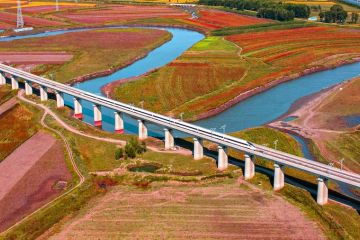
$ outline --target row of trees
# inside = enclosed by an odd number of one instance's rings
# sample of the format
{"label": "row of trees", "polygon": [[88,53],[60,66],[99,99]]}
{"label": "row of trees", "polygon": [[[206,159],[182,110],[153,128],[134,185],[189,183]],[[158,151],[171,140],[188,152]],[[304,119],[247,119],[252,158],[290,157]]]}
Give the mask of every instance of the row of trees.
{"label": "row of trees", "polygon": [[[332,6],[329,11],[321,12],[319,14],[320,21],[322,21],[328,23],[345,23],[347,19],[348,15],[349,14],[345,11],[341,5],[336,4]],[[359,16],[357,13],[352,13],[351,18],[351,23],[357,23]]]}
{"label": "row of trees", "polygon": [[257,15],[258,17],[274,19],[275,20],[286,21],[293,20],[294,17],[301,18],[308,18],[310,15],[310,7],[304,4],[283,4],[280,2],[276,2],[268,0],[199,0],[199,4],[214,6],[223,6],[227,8],[235,9],[239,10],[243,10],[258,11]]}
{"label": "row of trees", "polygon": [[115,159],[118,160],[122,158],[126,159],[128,158],[134,159],[137,155],[142,154],[147,151],[146,144],[144,141],[140,142],[137,141],[137,139],[133,138],[128,141],[127,142],[124,148],[117,148],[115,152]]}

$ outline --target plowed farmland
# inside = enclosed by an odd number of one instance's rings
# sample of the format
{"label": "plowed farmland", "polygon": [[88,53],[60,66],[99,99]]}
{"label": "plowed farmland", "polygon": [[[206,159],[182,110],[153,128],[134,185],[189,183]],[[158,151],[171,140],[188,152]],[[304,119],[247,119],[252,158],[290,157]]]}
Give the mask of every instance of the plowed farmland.
{"label": "plowed farmland", "polygon": [[278,197],[273,196],[251,189],[246,186],[241,187],[237,184],[201,186],[182,186],[178,184],[159,187],[146,191],[138,189],[129,190],[125,187],[117,187],[112,191],[86,208],[84,213],[66,226],[56,235],[52,239],[97,239],[101,238],[108,239],[116,238],[125,239],[253,239],[287,239],[291,233],[291,239],[325,239],[318,227],[307,219],[293,206]]}
{"label": "plowed farmland", "polygon": [[[140,79],[139,83],[135,82],[123,84],[115,90],[114,97],[124,101],[132,102],[144,100],[149,109],[175,116],[183,112],[188,119],[195,119],[206,116],[205,112],[216,111],[219,106],[229,107],[241,98],[255,93],[250,91],[259,87],[265,89],[275,84],[298,77],[304,74],[343,64],[348,61],[360,58],[360,31],[333,27],[307,27],[302,28],[283,30],[272,30],[263,32],[247,33],[227,36],[225,41],[221,38],[210,37],[199,43],[174,62],[163,68]],[[148,91],[150,85],[153,91]],[[237,52],[235,44],[239,46]],[[225,104],[231,100],[232,104]]]}

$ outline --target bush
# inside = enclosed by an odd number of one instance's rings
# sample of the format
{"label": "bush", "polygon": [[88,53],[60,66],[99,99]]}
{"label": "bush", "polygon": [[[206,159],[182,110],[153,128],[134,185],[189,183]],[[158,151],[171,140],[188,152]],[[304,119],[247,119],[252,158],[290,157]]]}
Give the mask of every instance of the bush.
{"label": "bush", "polygon": [[115,152],[115,159],[118,160],[122,158],[123,156],[124,158],[124,155],[123,148],[117,148]]}
{"label": "bush", "polygon": [[135,158],[138,154],[142,154],[142,153],[146,152],[147,148],[146,149],[146,144],[143,140],[140,144],[136,138],[131,138],[127,143],[125,147],[125,153],[127,157],[131,158]]}

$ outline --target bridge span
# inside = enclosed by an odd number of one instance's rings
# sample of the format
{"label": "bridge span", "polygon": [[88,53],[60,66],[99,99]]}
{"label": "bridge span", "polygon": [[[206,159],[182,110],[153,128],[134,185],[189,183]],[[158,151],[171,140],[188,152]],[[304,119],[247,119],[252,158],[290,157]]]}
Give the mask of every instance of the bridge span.
{"label": "bridge span", "polygon": [[343,170],[321,163],[279,151],[263,146],[250,143],[244,140],[201,127],[139,108],[97,95],[63,84],[2,64],[0,64],[0,85],[6,84],[6,80],[10,79],[13,90],[19,88],[19,80],[24,82],[26,95],[32,95],[34,84],[38,85],[40,92],[41,101],[47,101],[49,89],[55,93],[58,108],[64,107],[64,93],[74,97],[74,117],[82,120],[82,107],[81,100],[85,100],[93,103],[94,113],[94,125],[101,126],[102,118],[101,107],[105,107],[114,110],[115,118],[115,127],[114,131],[120,133],[124,133],[124,127],[123,114],[126,114],[138,120],[139,131],[138,135],[141,140],[148,138],[147,124],[152,123],[164,127],[165,143],[165,149],[170,149],[174,147],[174,140],[173,131],[176,130],[193,136],[194,144],[194,148],[193,155],[196,160],[203,158],[204,154],[203,143],[203,139],[218,144],[218,156],[217,165],[219,170],[225,170],[228,166],[228,158],[227,149],[232,148],[244,153],[245,159],[244,176],[246,180],[252,178],[255,174],[255,157],[261,157],[274,162],[274,182],[273,187],[275,191],[284,188],[284,166],[294,168],[318,176],[317,203],[321,205],[328,203],[328,180],[332,180],[359,188],[360,186],[360,175],[352,172]]}

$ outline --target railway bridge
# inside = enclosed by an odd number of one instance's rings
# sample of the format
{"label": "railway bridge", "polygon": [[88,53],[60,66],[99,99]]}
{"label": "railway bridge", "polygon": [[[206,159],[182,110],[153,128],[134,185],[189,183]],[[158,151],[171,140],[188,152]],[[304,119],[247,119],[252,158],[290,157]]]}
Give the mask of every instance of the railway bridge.
{"label": "railway bridge", "polygon": [[244,153],[245,159],[244,176],[246,180],[252,178],[255,174],[255,157],[261,157],[274,163],[274,176],[273,187],[275,191],[284,188],[284,167],[294,168],[318,176],[317,203],[324,206],[328,201],[328,181],[331,180],[351,186],[360,188],[360,175],[352,172],[343,170],[311,160],[286,153],[259,145],[253,144],[244,140],[175,119],[100,96],[63,84],[47,79],[0,63],[0,85],[4,85],[9,81],[13,90],[18,89],[20,81],[24,83],[26,95],[33,95],[34,84],[39,87],[41,101],[47,101],[50,89],[55,95],[58,108],[64,107],[64,93],[73,97],[74,105],[74,118],[82,119],[83,116],[81,100],[85,100],[93,103],[94,125],[101,126],[102,118],[101,106],[114,110],[114,131],[120,133],[124,133],[124,122],[123,118],[124,114],[128,115],[138,121],[138,137],[142,140],[148,138],[148,129],[147,124],[151,123],[164,127],[165,145],[165,149],[170,149],[174,147],[174,130],[193,136],[193,154],[195,161],[204,157],[204,150],[203,141],[205,140],[218,144],[218,154],[217,165],[219,170],[225,170],[228,166],[228,155],[227,150],[231,148]]}

